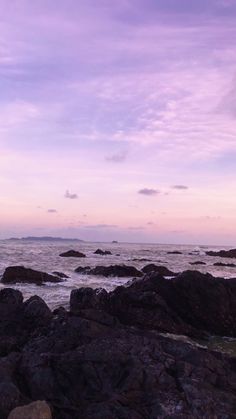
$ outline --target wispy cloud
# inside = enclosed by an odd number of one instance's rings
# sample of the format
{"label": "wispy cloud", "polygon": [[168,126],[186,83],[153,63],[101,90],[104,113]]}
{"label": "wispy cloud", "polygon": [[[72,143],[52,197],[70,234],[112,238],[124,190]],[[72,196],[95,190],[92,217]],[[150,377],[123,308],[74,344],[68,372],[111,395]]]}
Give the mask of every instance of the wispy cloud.
{"label": "wispy cloud", "polygon": [[109,162],[118,163],[120,163],[125,161],[127,157],[127,152],[123,151],[122,151],[120,152],[119,152],[106,156],[106,160]]}
{"label": "wispy cloud", "polygon": [[85,228],[90,229],[111,229],[118,228],[118,226],[113,224],[96,224],[92,225],[86,225]]}
{"label": "wispy cloud", "polygon": [[172,189],[181,190],[185,190],[189,189],[189,187],[185,185],[179,185],[181,184],[177,185],[179,184],[171,186]]}
{"label": "wispy cloud", "polygon": [[140,189],[138,192],[139,194],[147,196],[154,196],[160,193],[158,190],[149,188],[142,188],[144,189]]}
{"label": "wispy cloud", "polygon": [[78,195],[75,193],[70,193],[68,189],[67,192],[66,190],[64,197],[65,195],[65,198],[73,200],[78,199]]}
{"label": "wispy cloud", "polygon": [[48,209],[47,212],[50,213],[57,213],[57,210],[55,209]]}

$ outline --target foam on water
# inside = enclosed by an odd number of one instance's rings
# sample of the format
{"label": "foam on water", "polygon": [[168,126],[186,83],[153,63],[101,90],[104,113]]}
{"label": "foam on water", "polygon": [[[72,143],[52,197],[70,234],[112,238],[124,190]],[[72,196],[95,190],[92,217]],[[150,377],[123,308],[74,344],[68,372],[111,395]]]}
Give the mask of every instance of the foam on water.
{"label": "foam on water", "polygon": [[[103,287],[109,291],[115,288],[116,286],[125,284],[131,278],[109,278],[77,274],[73,271],[79,266],[89,266],[119,264],[125,264],[134,266],[139,269],[150,263],[154,263],[165,266],[176,272],[181,272],[184,270],[197,270],[204,273],[208,272],[216,276],[229,278],[236,277],[236,268],[220,267],[213,266],[213,263],[220,261],[226,263],[233,262],[230,260],[208,256],[204,255],[207,250],[219,250],[219,247],[175,245],[145,244],[107,243],[85,243],[65,242],[59,243],[54,241],[48,242],[44,242],[26,241],[28,242],[2,240],[0,243],[0,274],[2,274],[7,266],[19,265],[50,273],[54,271],[60,271],[71,277],[64,282],[59,284],[47,284],[44,286],[39,286],[27,284],[11,286],[21,290],[25,298],[29,297],[36,294],[43,298],[52,308],[62,305],[67,307],[71,290],[80,287],[88,286],[94,288],[98,288]],[[86,254],[87,258],[61,258],[59,254],[70,249],[79,250]],[[111,251],[113,255],[100,256],[93,253],[98,248]],[[199,260],[203,261],[207,265],[190,265],[190,263]],[[173,251],[179,251],[183,254],[167,254]],[[149,259],[150,261],[141,261],[138,259]],[[5,287],[1,283],[0,287]]]}

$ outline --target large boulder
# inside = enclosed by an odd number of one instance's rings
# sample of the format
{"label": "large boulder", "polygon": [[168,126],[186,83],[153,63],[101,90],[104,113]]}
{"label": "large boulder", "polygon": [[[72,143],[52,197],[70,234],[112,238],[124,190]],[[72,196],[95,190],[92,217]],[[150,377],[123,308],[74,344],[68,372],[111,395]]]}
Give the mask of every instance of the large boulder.
{"label": "large boulder", "polygon": [[69,251],[64,252],[59,255],[61,257],[69,257],[80,258],[84,258],[87,256],[83,253],[78,251],[73,250],[69,250]]}
{"label": "large boulder", "polygon": [[160,277],[156,277],[156,291],[166,302],[169,307],[184,321],[199,330],[204,330],[211,334],[226,336],[232,336],[236,337],[236,279],[230,279],[216,278],[209,274],[203,274],[197,271],[186,271],[170,281],[164,279]]}
{"label": "large boulder", "polygon": [[44,401],[36,401],[27,405],[18,407],[11,411],[10,416],[9,414],[8,419],[52,419],[51,408],[50,410],[49,404]]}
{"label": "large boulder", "polygon": [[7,267],[4,273],[2,278],[2,282],[5,284],[26,283],[33,283],[37,285],[41,285],[47,282],[57,283],[62,282],[62,279],[56,276],[51,275],[47,273],[38,271],[28,268],[26,268],[22,266],[9,266],[11,267]]}
{"label": "large boulder", "polygon": [[87,274],[92,275],[110,277],[139,277],[143,276],[143,273],[138,270],[134,267],[133,266],[121,265],[112,265],[108,266],[96,266],[95,268],[83,267],[78,267],[75,271],[75,272],[83,274]]}

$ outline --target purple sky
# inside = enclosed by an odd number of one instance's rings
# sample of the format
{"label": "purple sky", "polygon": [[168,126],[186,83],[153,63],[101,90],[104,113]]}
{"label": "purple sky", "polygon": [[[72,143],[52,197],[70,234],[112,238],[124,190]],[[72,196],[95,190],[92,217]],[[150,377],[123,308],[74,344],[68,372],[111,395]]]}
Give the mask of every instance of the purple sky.
{"label": "purple sky", "polygon": [[94,240],[116,240],[172,243],[235,244],[236,230],[236,28],[236,0],[85,0],[33,0],[0,1],[0,135],[1,237],[29,235],[56,235]]}

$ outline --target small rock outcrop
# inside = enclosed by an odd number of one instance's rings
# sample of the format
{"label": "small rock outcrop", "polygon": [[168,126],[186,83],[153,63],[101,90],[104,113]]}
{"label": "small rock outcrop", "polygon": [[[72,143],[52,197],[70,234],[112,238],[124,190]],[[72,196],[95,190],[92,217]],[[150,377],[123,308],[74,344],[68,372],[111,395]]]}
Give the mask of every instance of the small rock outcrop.
{"label": "small rock outcrop", "polygon": [[100,249],[97,249],[94,253],[94,254],[103,255],[111,255],[113,254],[109,251]]}
{"label": "small rock outcrop", "polygon": [[96,266],[95,268],[85,267],[78,267],[75,271],[75,272],[83,274],[87,274],[92,275],[110,277],[139,277],[143,276],[143,273],[138,270],[134,267],[133,266],[121,265],[112,265],[108,266]]}
{"label": "small rock outcrop", "polygon": [[47,273],[38,271],[28,268],[26,268],[22,266],[9,266],[11,267],[7,267],[4,273],[2,278],[2,282],[5,284],[26,283],[33,283],[37,285],[42,285],[46,282],[58,283],[63,281],[58,276],[54,276]]}
{"label": "small rock outcrop", "polygon": [[236,249],[231,249],[229,250],[212,251],[208,251],[205,253],[209,256],[214,256],[226,258],[236,258]]}
{"label": "small rock outcrop", "polygon": [[61,257],[68,257],[83,258],[87,256],[83,253],[78,251],[73,250],[69,250],[69,251],[64,252],[59,255]]}
{"label": "small rock outcrop", "polygon": [[148,274],[152,272],[158,274],[162,275],[163,276],[175,276],[179,274],[172,271],[171,271],[167,268],[164,266],[160,266],[153,264],[149,264],[142,268],[142,272],[143,272],[146,274]]}
{"label": "small rock outcrop", "polygon": [[167,253],[167,254],[178,255],[182,254],[182,252],[180,251],[170,251],[168,252]]}
{"label": "small rock outcrop", "polygon": [[50,408],[48,404],[44,401],[36,401],[26,405],[18,407],[11,411],[10,416],[9,414],[8,419],[52,419],[51,409]]}

